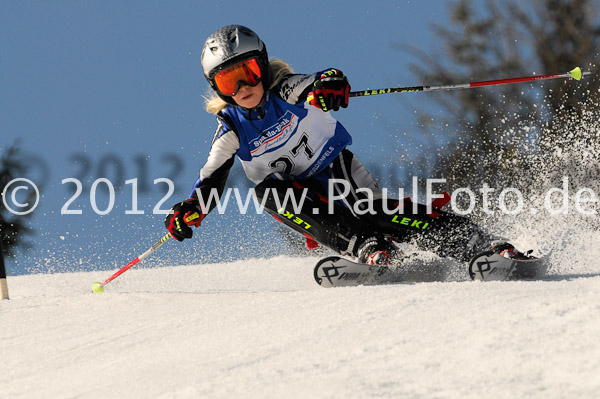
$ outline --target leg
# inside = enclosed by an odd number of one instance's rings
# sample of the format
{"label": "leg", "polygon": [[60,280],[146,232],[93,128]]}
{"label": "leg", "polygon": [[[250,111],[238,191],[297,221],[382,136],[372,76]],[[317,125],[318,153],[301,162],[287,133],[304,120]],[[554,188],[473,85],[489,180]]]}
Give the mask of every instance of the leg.
{"label": "leg", "polygon": [[[328,173],[315,176],[315,182],[319,182],[321,191],[324,196],[337,194],[342,188],[333,186],[334,193],[328,193],[328,179],[342,179],[348,182],[350,189],[349,193],[344,199],[339,201],[351,213],[374,231],[388,235],[399,241],[414,241],[421,249],[433,252],[444,257],[453,257],[466,262],[476,253],[488,248],[490,242],[498,238],[491,235],[467,218],[436,209],[429,215],[427,211],[427,206],[420,204],[415,204],[408,199],[396,200],[382,198],[382,194],[377,183],[351,151],[344,150],[340,155],[330,166]],[[368,189],[372,192],[374,214],[367,213],[363,215],[358,215],[353,211],[357,203],[366,199],[366,194],[358,189]],[[398,207],[402,203],[401,211],[390,212]]]}
{"label": "leg", "polygon": [[[360,232],[365,228],[359,220],[355,218],[343,207],[337,207],[333,215],[328,212],[328,204],[318,195],[297,183],[290,180],[267,179],[255,187],[258,202],[264,202],[265,210],[279,221],[296,231],[343,255],[356,256],[356,242],[362,234]],[[286,195],[288,199],[294,198],[299,206],[295,210],[290,201],[284,202]]]}
{"label": "leg", "polygon": [[432,213],[427,213],[427,206],[420,204],[414,204],[409,200],[404,200],[404,205],[400,211],[389,215],[382,211],[370,219],[377,224],[380,230],[402,241],[412,241],[421,249],[433,252],[442,257],[452,257],[462,261],[468,261],[472,256],[481,251],[488,248],[491,242],[498,239],[467,218],[440,210],[434,209]]}

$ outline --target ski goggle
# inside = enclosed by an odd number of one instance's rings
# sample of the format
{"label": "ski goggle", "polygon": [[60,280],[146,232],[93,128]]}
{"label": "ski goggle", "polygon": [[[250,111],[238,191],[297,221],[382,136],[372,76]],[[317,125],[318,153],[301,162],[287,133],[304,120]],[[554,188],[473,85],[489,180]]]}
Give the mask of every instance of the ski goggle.
{"label": "ski goggle", "polygon": [[214,75],[213,79],[217,89],[222,94],[228,96],[232,96],[236,95],[242,83],[246,84],[253,87],[257,85],[261,80],[261,72],[257,59],[253,58],[252,59],[246,60],[226,68],[220,71]]}

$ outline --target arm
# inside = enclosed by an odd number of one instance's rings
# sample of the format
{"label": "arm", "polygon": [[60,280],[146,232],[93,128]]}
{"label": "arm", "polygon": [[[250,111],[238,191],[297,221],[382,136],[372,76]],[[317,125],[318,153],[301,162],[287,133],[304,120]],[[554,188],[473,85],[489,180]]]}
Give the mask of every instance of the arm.
{"label": "arm", "polygon": [[349,100],[350,85],[346,77],[340,70],[331,68],[311,75],[289,75],[284,78],[279,86],[279,94],[282,99],[291,104],[296,104],[307,101],[312,105],[325,111],[335,110],[336,112],[340,107],[347,108]]}
{"label": "arm", "polygon": [[190,198],[194,198],[207,205],[204,209],[207,213],[214,209],[218,200],[222,195],[230,170],[234,163],[235,156],[240,146],[239,138],[236,131],[231,129],[227,123],[221,118],[219,118],[219,125],[215,134],[207,161],[200,171],[200,175],[194,186]]}
{"label": "arm", "polygon": [[306,101],[308,94],[312,89],[314,83],[317,79],[318,73],[314,73],[312,74],[295,74],[286,76],[280,83],[278,87],[278,94],[282,99],[291,104],[297,104]]}
{"label": "arm", "polygon": [[199,227],[203,219],[217,204],[223,192],[229,172],[234,162],[234,158],[239,148],[239,138],[236,132],[230,128],[233,124],[226,124],[224,115],[220,115],[218,119],[219,125],[214,137],[208,159],[201,171],[199,179],[195,183],[193,191],[189,199],[176,204],[171,208],[171,212],[165,217],[165,225],[170,234],[178,241],[193,237],[193,231],[190,226]]}

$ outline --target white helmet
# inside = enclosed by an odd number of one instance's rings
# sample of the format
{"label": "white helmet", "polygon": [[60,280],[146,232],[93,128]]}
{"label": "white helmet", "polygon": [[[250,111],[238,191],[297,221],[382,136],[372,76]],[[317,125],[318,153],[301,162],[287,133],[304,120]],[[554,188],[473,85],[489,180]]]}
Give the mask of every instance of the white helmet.
{"label": "white helmet", "polygon": [[203,48],[201,58],[201,63],[205,77],[211,86],[224,101],[231,104],[236,104],[231,97],[221,94],[217,89],[214,78],[217,72],[229,66],[248,59],[256,58],[261,71],[261,80],[266,91],[269,87],[270,83],[270,70],[266,46],[256,33],[248,28],[238,25],[228,25],[216,31],[208,37]]}

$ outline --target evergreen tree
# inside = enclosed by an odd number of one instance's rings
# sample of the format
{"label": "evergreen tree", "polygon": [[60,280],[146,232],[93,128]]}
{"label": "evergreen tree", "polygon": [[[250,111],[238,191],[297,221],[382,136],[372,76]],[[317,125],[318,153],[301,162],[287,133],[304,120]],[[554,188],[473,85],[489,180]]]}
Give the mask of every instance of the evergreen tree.
{"label": "evergreen tree", "polygon": [[[30,217],[31,213],[26,215],[13,215],[4,205],[4,201],[0,201],[0,234],[2,242],[2,247],[7,256],[14,256],[17,247],[30,248],[31,244],[25,240],[26,236],[33,234],[32,229],[25,225],[26,220]],[[23,161],[20,157],[20,150],[16,143],[6,148],[0,159],[0,193],[3,193],[6,186],[9,182],[18,177],[22,177],[26,173],[27,169]],[[33,198],[28,198],[27,201],[33,201]]]}
{"label": "evergreen tree", "polygon": [[424,84],[447,84],[508,77],[567,72],[577,66],[594,73],[580,82],[565,79],[447,92],[431,93],[431,98],[440,105],[446,118],[442,121],[429,115],[421,115],[423,130],[439,132],[442,126],[449,126],[442,134],[448,139],[435,166],[437,176],[445,177],[453,187],[481,186],[482,181],[496,186],[509,184],[514,187],[525,189],[535,183],[532,171],[540,166],[564,173],[582,165],[566,165],[551,158],[557,149],[567,151],[581,138],[566,134],[574,129],[573,122],[585,117],[586,108],[591,104],[598,104],[600,81],[595,75],[600,48],[599,4],[591,0],[542,0],[530,3],[508,0],[503,2],[458,0],[450,3],[450,27],[435,27],[444,51],[434,58],[426,55],[426,51],[418,53],[419,63],[411,67],[421,76]]}

